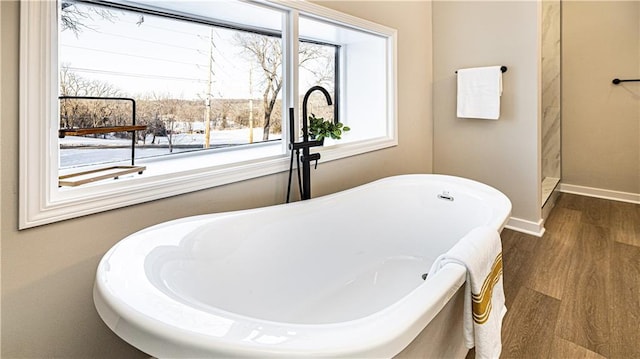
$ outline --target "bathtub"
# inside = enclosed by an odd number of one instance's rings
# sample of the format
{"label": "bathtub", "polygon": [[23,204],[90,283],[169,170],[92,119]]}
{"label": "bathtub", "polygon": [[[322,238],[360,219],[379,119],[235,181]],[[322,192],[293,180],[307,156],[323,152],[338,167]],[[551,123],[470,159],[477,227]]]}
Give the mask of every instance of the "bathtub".
{"label": "bathtub", "polygon": [[466,179],[441,175],[404,175],[387,178],[334,194],[305,201],[262,208],[184,218],[157,225],[133,234],[119,242],[104,255],[98,267],[94,288],[94,302],[99,315],[111,330],[133,346],[157,358],[232,357],[464,357],[467,351],[462,340],[462,303],[465,269],[453,263],[423,281],[423,277],[437,256],[445,252],[474,227],[487,224],[501,231],[510,214],[511,204],[505,195],[486,185]]}

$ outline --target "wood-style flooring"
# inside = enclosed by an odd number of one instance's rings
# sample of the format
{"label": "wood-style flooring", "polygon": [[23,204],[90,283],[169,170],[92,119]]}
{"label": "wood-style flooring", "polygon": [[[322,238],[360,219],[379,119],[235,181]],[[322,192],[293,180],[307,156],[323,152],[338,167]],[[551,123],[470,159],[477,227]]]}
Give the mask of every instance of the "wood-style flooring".
{"label": "wood-style flooring", "polygon": [[[502,339],[503,347],[501,358],[640,358],[640,205],[606,200],[562,193],[545,224],[546,232],[541,238],[505,229],[502,233],[505,296],[508,310],[503,323]],[[466,358],[474,358],[472,350]]]}

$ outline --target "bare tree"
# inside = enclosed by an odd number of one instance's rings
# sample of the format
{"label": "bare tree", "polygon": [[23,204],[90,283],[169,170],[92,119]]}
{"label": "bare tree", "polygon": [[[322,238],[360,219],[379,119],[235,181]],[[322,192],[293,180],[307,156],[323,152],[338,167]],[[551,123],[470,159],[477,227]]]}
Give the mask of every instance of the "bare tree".
{"label": "bare tree", "polygon": [[60,10],[60,24],[63,31],[69,30],[74,32],[77,37],[79,33],[86,29],[93,30],[93,29],[90,25],[86,25],[86,23],[92,21],[94,16],[98,16],[109,21],[115,21],[117,16],[107,9],[95,6],[87,6],[76,3],[72,1],[62,1]]}
{"label": "bare tree", "polygon": [[330,52],[336,51],[332,48],[312,43],[304,42],[300,42],[299,46],[302,53],[310,53],[314,54],[313,63],[305,60],[302,67],[312,75],[316,85],[323,86],[327,88],[331,92],[333,91],[335,79],[335,54]]}
{"label": "bare tree", "polygon": [[86,80],[78,75],[74,72],[65,64],[63,64],[60,69],[60,94],[64,96],[86,96],[86,91],[85,84]]}
{"label": "bare tree", "polygon": [[[110,120],[115,126],[131,119],[131,108],[127,109],[127,107],[112,101],[96,100],[65,99],[61,102],[60,109],[60,125],[62,128],[103,126]],[[60,69],[60,94],[63,96],[82,96],[107,97],[121,97],[121,91],[109,83],[97,80],[89,80],[82,77],[65,66]]]}
{"label": "bare tree", "polygon": [[[63,66],[60,71],[60,94],[63,96],[86,96],[84,85],[85,81],[74,72],[70,71],[67,66]],[[78,113],[78,110],[80,105],[78,101],[73,101],[63,100],[60,106],[60,128],[70,128],[74,126],[74,114]]]}
{"label": "bare tree", "polygon": [[263,102],[264,124],[263,140],[268,141],[271,124],[271,116],[278,94],[282,87],[282,52],[281,39],[262,35],[247,33],[236,33],[235,40],[242,48],[248,52],[246,56],[257,62],[263,73],[262,88],[263,86]]}
{"label": "bare tree", "polygon": [[[262,69],[262,79],[261,84],[262,88],[264,121],[263,126],[263,141],[268,140],[272,124],[271,119],[278,96],[283,84],[282,63],[282,41],[280,38],[250,33],[236,33],[235,38],[236,43],[246,51],[245,56],[257,63],[258,67]],[[323,56],[318,46],[310,45],[312,46],[300,46],[299,57],[300,66],[304,66],[307,61]],[[281,127],[278,123],[275,127],[279,128]]]}
{"label": "bare tree", "polygon": [[176,119],[180,100],[174,99],[169,97],[169,95],[166,95],[158,100],[163,111],[163,114],[162,118],[167,129],[167,136],[169,147],[169,152],[172,153],[174,144],[174,137],[175,131],[174,127]]}

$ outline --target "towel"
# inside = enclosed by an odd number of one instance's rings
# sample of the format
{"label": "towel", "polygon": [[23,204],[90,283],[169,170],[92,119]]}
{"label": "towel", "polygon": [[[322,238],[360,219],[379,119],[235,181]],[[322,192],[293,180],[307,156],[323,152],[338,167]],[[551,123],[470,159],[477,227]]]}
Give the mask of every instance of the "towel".
{"label": "towel", "polygon": [[506,311],[502,274],[502,251],[499,233],[493,228],[483,226],[474,229],[461,239],[447,253],[443,254],[436,259],[428,273],[432,275],[449,263],[455,263],[465,266],[467,270],[467,275],[465,287],[464,320],[464,336],[466,346],[470,349],[475,346],[476,358],[499,358],[501,351],[501,333],[502,321]]}
{"label": "towel", "polygon": [[491,66],[489,67],[484,67],[461,69],[457,71],[457,117],[462,118],[492,119],[497,120],[500,116],[500,99],[502,92],[502,72],[500,66]]}

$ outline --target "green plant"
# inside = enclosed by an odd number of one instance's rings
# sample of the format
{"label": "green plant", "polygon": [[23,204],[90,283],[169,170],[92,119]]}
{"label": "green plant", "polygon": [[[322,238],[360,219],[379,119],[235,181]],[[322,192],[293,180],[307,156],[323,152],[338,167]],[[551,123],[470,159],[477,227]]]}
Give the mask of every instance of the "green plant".
{"label": "green plant", "polygon": [[325,120],[321,117],[317,117],[312,113],[309,117],[309,122],[308,133],[310,137],[320,141],[327,137],[330,138],[339,140],[344,132],[350,131],[349,127],[344,125],[340,122],[335,123],[329,120]]}

